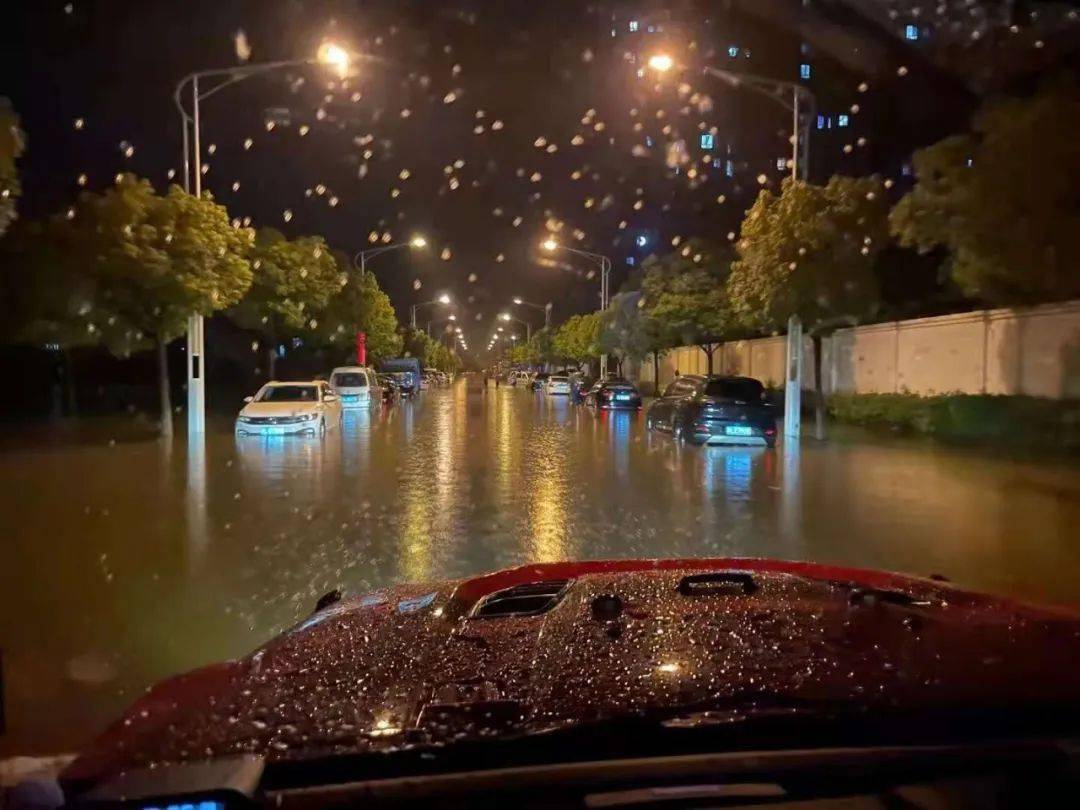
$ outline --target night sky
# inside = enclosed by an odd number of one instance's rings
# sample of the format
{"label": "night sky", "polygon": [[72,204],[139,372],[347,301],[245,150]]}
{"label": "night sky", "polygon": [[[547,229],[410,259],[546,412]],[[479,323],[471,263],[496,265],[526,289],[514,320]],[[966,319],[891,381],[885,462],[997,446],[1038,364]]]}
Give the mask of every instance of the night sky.
{"label": "night sky", "polygon": [[[512,0],[361,2],[354,0],[42,0],[20,4],[6,32],[4,87],[23,120],[29,148],[20,165],[24,189],[20,216],[34,218],[65,210],[81,188],[104,189],[119,171],[134,171],[163,189],[181,165],[180,124],[171,96],[178,80],[191,71],[310,56],[328,38],[378,59],[360,61],[345,82],[315,66],[280,71],[232,86],[203,103],[204,184],[234,217],[294,235],[322,234],[333,247],[352,253],[385,238],[399,242],[421,232],[432,245],[427,252],[401,251],[381,256],[371,266],[405,321],[409,304],[449,291],[465,307],[466,334],[474,350],[486,346],[492,319],[516,294],[538,303],[554,300],[556,319],[597,306],[598,280],[587,278],[588,264],[572,258],[561,268],[538,263],[536,245],[551,233],[570,246],[610,254],[615,264],[614,290],[650,252],[668,250],[675,237],[729,238],[761,185],[777,188],[791,128],[783,111],[703,81],[692,67],[725,59],[728,39],[756,43],[752,69],[765,72],[794,69],[800,58],[796,34],[730,13],[726,3],[648,3],[519,2]],[[828,75],[829,57],[814,55],[828,113],[873,108],[857,59]],[[854,126],[840,141],[819,143],[855,171],[887,162]],[[674,52],[690,69],[662,80],[637,75],[646,48]],[[669,12],[647,42],[624,31],[640,9]],[[893,82],[919,80],[893,60],[883,60]],[[714,133],[716,148],[702,148],[701,133]],[[735,177],[725,170],[728,156],[735,156]],[[538,323],[542,314],[521,312]]]}

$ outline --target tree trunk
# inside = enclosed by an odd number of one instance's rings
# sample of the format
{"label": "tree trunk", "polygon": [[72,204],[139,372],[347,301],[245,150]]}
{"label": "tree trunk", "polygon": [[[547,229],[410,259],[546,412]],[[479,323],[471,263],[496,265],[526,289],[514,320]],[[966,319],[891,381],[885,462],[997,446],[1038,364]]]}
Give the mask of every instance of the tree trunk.
{"label": "tree trunk", "polygon": [[161,415],[161,434],[163,438],[173,438],[173,420],[169,377],[167,353],[167,342],[159,337],[156,341],[156,348],[158,364],[159,400]]}
{"label": "tree trunk", "polygon": [[812,334],[812,342],[814,354],[815,415],[815,434],[817,439],[821,440],[825,438],[825,424],[826,414],[822,375],[822,337],[820,333]]}
{"label": "tree trunk", "polygon": [[276,346],[271,345],[267,350],[267,361],[268,367],[267,371],[268,377],[267,376],[268,381],[275,381],[277,355]]}
{"label": "tree trunk", "polygon": [[659,355],[658,351],[654,351],[653,354],[654,378],[654,395],[658,396],[660,391],[659,368]]}
{"label": "tree trunk", "polygon": [[716,348],[714,344],[702,344],[700,347],[707,357],[707,367],[709,376],[713,374],[713,356]]}

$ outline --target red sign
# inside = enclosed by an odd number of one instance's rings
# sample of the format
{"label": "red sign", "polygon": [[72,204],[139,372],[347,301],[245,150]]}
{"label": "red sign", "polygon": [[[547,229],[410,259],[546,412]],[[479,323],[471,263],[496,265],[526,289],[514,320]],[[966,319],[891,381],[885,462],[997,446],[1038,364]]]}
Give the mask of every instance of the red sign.
{"label": "red sign", "polygon": [[356,337],[356,350],[357,364],[361,366],[366,365],[366,334],[363,332],[357,332]]}

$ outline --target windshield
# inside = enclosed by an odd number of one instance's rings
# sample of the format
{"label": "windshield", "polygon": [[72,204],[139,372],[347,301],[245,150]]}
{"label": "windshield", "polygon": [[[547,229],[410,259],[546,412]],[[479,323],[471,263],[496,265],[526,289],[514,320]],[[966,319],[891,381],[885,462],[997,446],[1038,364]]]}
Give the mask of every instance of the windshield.
{"label": "windshield", "polygon": [[705,396],[727,399],[731,399],[743,402],[759,402],[762,398],[764,391],[762,384],[754,380],[708,380],[702,389]]}
{"label": "windshield", "polygon": [[255,400],[259,402],[318,402],[318,390],[315,386],[287,385],[265,387]]}
{"label": "windshield", "polygon": [[[162,762],[249,754],[281,759],[496,740],[628,715],[833,702],[870,709],[967,703],[1031,709],[1045,694],[1065,702],[1080,596],[1080,4],[1039,0],[587,0],[91,2],[23,0],[6,17],[0,112],[0,359],[9,379],[0,400],[0,783],[16,758],[79,755],[106,729],[118,729],[124,748],[93,759],[122,766],[144,746]],[[1059,605],[1054,622],[1029,606]]]}
{"label": "windshield", "polygon": [[333,375],[331,382],[334,386],[350,388],[367,387],[367,379],[366,375],[356,372],[340,372]]}

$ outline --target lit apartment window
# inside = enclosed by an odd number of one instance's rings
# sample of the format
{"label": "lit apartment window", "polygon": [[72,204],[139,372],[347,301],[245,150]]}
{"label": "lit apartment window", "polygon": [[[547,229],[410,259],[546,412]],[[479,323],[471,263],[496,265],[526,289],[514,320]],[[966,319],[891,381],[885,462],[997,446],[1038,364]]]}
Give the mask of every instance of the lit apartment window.
{"label": "lit apartment window", "polygon": [[780,157],[776,159],[776,166],[778,170],[783,170],[787,169],[787,157]]}
{"label": "lit apartment window", "polygon": [[629,23],[629,31],[633,32],[637,32],[639,29],[639,22],[636,20],[630,20]]}
{"label": "lit apartment window", "polygon": [[734,45],[730,45],[727,50],[729,57],[733,58],[737,58],[739,54],[739,48]]}
{"label": "lit apartment window", "polygon": [[904,35],[906,40],[915,41],[919,39],[919,32],[918,27],[912,24],[908,24],[905,28]]}
{"label": "lit apartment window", "polygon": [[710,133],[702,133],[700,137],[700,144],[702,149],[709,150],[714,149],[714,135]]}
{"label": "lit apartment window", "polygon": [[809,79],[811,76],[811,68],[810,64],[806,63],[802,63],[800,66],[800,77],[805,80]]}
{"label": "lit apartment window", "polygon": [[845,127],[849,126],[849,116],[846,114],[840,114],[837,118],[837,122],[839,127]]}
{"label": "lit apartment window", "polygon": [[819,114],[816,121],[817,129],[825,129],[825,116]]}
{"label": "lit apartment window", "polygon": [[733,177],[735,172],[734,169],[734,162],[729,159],[725,161],[725,173],[727,177]]}

